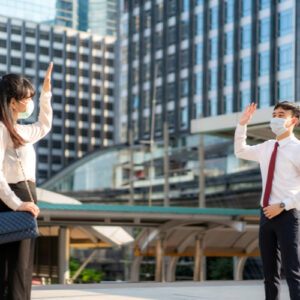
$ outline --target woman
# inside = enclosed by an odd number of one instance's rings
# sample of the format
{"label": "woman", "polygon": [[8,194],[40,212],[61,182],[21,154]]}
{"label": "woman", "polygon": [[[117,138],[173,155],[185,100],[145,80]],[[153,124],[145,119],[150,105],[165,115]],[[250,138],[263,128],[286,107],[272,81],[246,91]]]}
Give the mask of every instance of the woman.
{"label": "woman", "polygon": [[[40,98],[40,110],[38,122],[28,125],[17,124],[17,120],[26,118],[30,116],[34,109],[34,103],[32,99],[35,93],[33,86],[27,79],[15,74],[4,75],[0,81],[0,200],[0,211],[27,211],[37,217],[39,213],[39,209],[37,205],[35,178],[36,163],[35,152],[33,145],[46,135],[50,131],[52,122],[51,93],[51,73],[53,65],[51,62],[48,68]],[[0,245],[0,299],[15,300],[30,300],[31,289],[34,243],[34,239],[28,239],[26,240]],[[30,191],[27,189],[25,181],[27,181]],[[18,161],[17,156],[21,159],[21,166]]]}

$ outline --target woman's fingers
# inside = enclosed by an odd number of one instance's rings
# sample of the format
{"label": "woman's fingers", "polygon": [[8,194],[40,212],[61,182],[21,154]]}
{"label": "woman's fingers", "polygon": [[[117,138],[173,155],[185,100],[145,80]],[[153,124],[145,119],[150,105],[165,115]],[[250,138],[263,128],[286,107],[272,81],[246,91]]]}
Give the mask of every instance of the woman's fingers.
{"label": "woman's fingers", "polygon": [[40,210],[37,205],[31,202],[23,202],[19,208],[16,210],[21,211],[27,211],[31,213],[36,217],[37,217],[40,211]]}
{"label": "woman's fingers", "polygon": [[51,75],[53,66],[53,62],[51,61],[48,67],[45,78],[49,79],[50,80],[51,79]]}
{"label": "woman's fingers", "polygon": [[50,92],[51,90],[51,75],[53,66],[53,62],[50,62],[49,67],[48,67],[44,81],[43,90],[46,92]]}

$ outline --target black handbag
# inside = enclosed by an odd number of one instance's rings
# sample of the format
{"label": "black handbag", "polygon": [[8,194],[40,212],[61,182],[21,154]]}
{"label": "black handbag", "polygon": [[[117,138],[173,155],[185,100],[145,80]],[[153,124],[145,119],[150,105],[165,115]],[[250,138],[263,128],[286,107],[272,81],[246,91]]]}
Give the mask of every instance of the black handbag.
{"label": "black handbag", "polygon": [[31,238],[34,238],[38,236],[38,230],[36,218],[32,214],[28,212],[20,211],[11,211],[7,212],[0,212],[0,244],[3,244],[11,242],[18,241]]}
{"label": "black handbag", "polygon": [[[10,211],[6,212],[0,212],[0,244],[3,244],[11,242],[18,241],[26,239],[34,238],[38,236],[38,228],[36,219],[31,213],[23,211]],[[34,202],[32,194],[30,190],[20,158],[16,149],[15,148],[16,155],[25,180],[25,182],[31,201]]]}

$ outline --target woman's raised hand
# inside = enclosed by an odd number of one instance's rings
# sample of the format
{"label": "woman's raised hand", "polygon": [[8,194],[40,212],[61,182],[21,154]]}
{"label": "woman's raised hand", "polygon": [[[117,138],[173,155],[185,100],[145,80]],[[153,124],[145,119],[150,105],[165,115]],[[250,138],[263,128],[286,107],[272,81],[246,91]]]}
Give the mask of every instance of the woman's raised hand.
{"label": "woman's raised hand", "polygon": [[49,67],[48,67],[44,81],[43,88],[44,92],[50,92],[51,90],[51,75],[53,66],[53,62],[50,62]]}
{"label": "woman's raised hand", "polygon": [[257,105],[258,104],[253,103],[252,104],[248,104],[245,110],[241,116],[239,122],[240,125],[246,125],[251,119],[256,109]]}

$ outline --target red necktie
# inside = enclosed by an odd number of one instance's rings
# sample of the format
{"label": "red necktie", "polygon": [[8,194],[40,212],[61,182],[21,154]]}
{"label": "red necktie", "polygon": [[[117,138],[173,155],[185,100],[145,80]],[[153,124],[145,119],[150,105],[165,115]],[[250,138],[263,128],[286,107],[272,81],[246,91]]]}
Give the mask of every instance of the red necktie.
{"label": "red necktie", "polygon": [[275,166],[277,151],[279,144],[277,141],[274,146],[274,150],[273,150],[269,164],[267,179],[263,201],[263,207],[265,207],[269,205],[269,200],[271,192]]}

